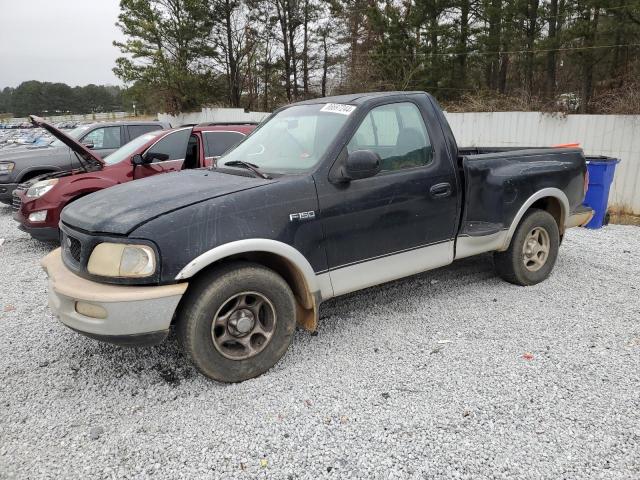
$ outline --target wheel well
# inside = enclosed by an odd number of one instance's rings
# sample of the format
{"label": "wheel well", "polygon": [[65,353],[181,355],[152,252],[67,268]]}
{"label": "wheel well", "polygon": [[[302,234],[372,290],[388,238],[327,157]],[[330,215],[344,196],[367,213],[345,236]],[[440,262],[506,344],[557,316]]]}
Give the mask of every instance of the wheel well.
{"label": "wheel well", "polygon": [[564,224],[564,215],[563,208],[561,202],[557,198],[553,197],[544,197],[534,202],[530,207],[531,208],[539,209],[544,210],[551,214],[555,220],[558,227],[559,232],[561,236],[564,234],[565,227]]}
{"label": "wheel well", "polygon": [[46,169],[44,170],[35,170],[26,172],[21,178],[18,183],[21,183],[31,179],[39,175],[56,172],[55,171],[57,170]]}
{"label": "wheel well", "polygon": [[313,331],[317,328],[318,308],[317,302],[309,288],[302,272],[289,260],[279,255],[269,252],[246,252],[226,257],[211,264],[197,273],[192,279],[196,279],[222,266],[235,261],[245,261],[259,264],[272,270],[279,274],[287,283],[295,296],[297,309],[297,321],[303,328]]}

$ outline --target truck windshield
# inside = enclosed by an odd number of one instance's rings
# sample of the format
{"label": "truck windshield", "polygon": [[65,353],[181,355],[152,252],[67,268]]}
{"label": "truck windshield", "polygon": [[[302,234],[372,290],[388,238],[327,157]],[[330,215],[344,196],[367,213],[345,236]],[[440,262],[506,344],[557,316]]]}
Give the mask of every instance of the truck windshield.
{"label": "truck windshield", "polygon": [[344,105],[344,109],[326,108],[332,104],[294,105],[278,113],[262,126],[256,130],[241,143],[218,160],[217,165],[222,166],[230,162],[242,161],[252,163],[265,172],[288,174],[286,173],[298,173],[314,167],[320,160],[355,107]]}
{"label": "truck windshield", "polygon": [[117,150],[104,158],[103,160],[107,165],[111,165],[127,159],[135,153],[141,147],[156,137],[160,131],[155,133],[150,133],[144,134],[127,143]]}

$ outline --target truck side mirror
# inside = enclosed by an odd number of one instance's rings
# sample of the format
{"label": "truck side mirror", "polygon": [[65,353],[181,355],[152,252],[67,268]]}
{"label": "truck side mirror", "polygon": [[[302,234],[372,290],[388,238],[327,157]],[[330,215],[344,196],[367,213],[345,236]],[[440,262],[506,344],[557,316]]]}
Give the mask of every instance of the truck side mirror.
{"label": "truck side mirror", "polygon": [[346,176],[345,180],[354,180],[366,178],[374,176],[381,171],[381,159],[378,153],[371,150],[356,150],[348,155],[346,160],[344,172]]}

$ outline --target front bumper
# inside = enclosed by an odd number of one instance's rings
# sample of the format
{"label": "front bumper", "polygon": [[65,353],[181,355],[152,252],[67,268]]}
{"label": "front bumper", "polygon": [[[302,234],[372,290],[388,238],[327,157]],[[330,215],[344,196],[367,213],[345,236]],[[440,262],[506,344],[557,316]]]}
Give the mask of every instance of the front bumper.
{"label": "front bumper", "polygon": [[[60,247],[46,256],[41,262],[49,278],[49,305],[53,313],[68,327],[78,332],[97,339],[113,343],[133,345],[141,344],[158,343],[166,338],[176,308],[188,286],[187,282],[162,286],[121,286],[102,284],[84,279],[74,274],[65,267],[62,261]],[[104,314],[98,318],[79,313],[77,309],[77,302],[95,307]]]}
{"label": "front bumper", "polygon": [[0,202],[8,205],[12,205],[12,198],[13,192],[16,188],[18,184],[16,183],[0,183]]}
{"label": "front bumper", "polygon": [[29,234],[33,238],[40,241],[45,242],[59,242],[59,232],[58,228],[46,227],[30,227],[21,222],[14,214],[14,219],[21,224],[17,227],[21,230]]}
{"label": "front bumper", "polygon": [[[24,204],[21,203],[20,208],[14,210],[13,217],[14,220],[19,223],[19,229],[31,235],[35,239],[40,241],[51,242],[55,241],[59,243],[59,231],[56,223],[51,226],[49,221],[36,223],[34,222],[29,222],[28,218],[23,214]],[[50,216],[49,211],[47,216]]]}
{"label": "front bumper", "polygon": [[[14,192],[13,199],[13,219],[20,224],[19,228],[32,236],[36,240],[48,242],[54,241],[58,243],[60,234],[58,229],[59,217],[58,205],[53,205],[44,199],[38,198],[26,198],[24,190]],[[41,211],[47,211],[45,221],[33,222],[28,219],[29,215]]]}

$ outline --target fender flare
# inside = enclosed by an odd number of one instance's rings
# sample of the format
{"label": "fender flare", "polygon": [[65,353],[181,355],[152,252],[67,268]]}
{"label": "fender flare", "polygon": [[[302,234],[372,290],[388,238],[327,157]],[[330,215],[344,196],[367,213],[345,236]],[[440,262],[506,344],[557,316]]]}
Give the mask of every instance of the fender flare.
{"label": "fender flare", "polygon": [[527,199],[518,211],[511,224],[507,232],[503,246],[500,250],[502,251],[507,250],[509,246],[516,229],[527,210],[537,201],[541,199],[551,197],[557,199],[560,203],[562,211],[561,217],[564,225],[566,225],[569,219],[570,211],[569,201],[565,193],[561,189],[549,187],[539,190]]}
{"label": "fender flare", "polygon": [[218,246],[201,254],[190,262],[176,275],[175,280],[184,280],[189,278],[215,262],[231,256],[244,253],[259,252],[271,253],[279,256],[289,261],[297,268],[304,278],[308,289],[312,293],[321,291],[321,287],[316,274],[307,259],[298,250],[291,246],[282,242],[270,239],[256,238],[235,241]]}

